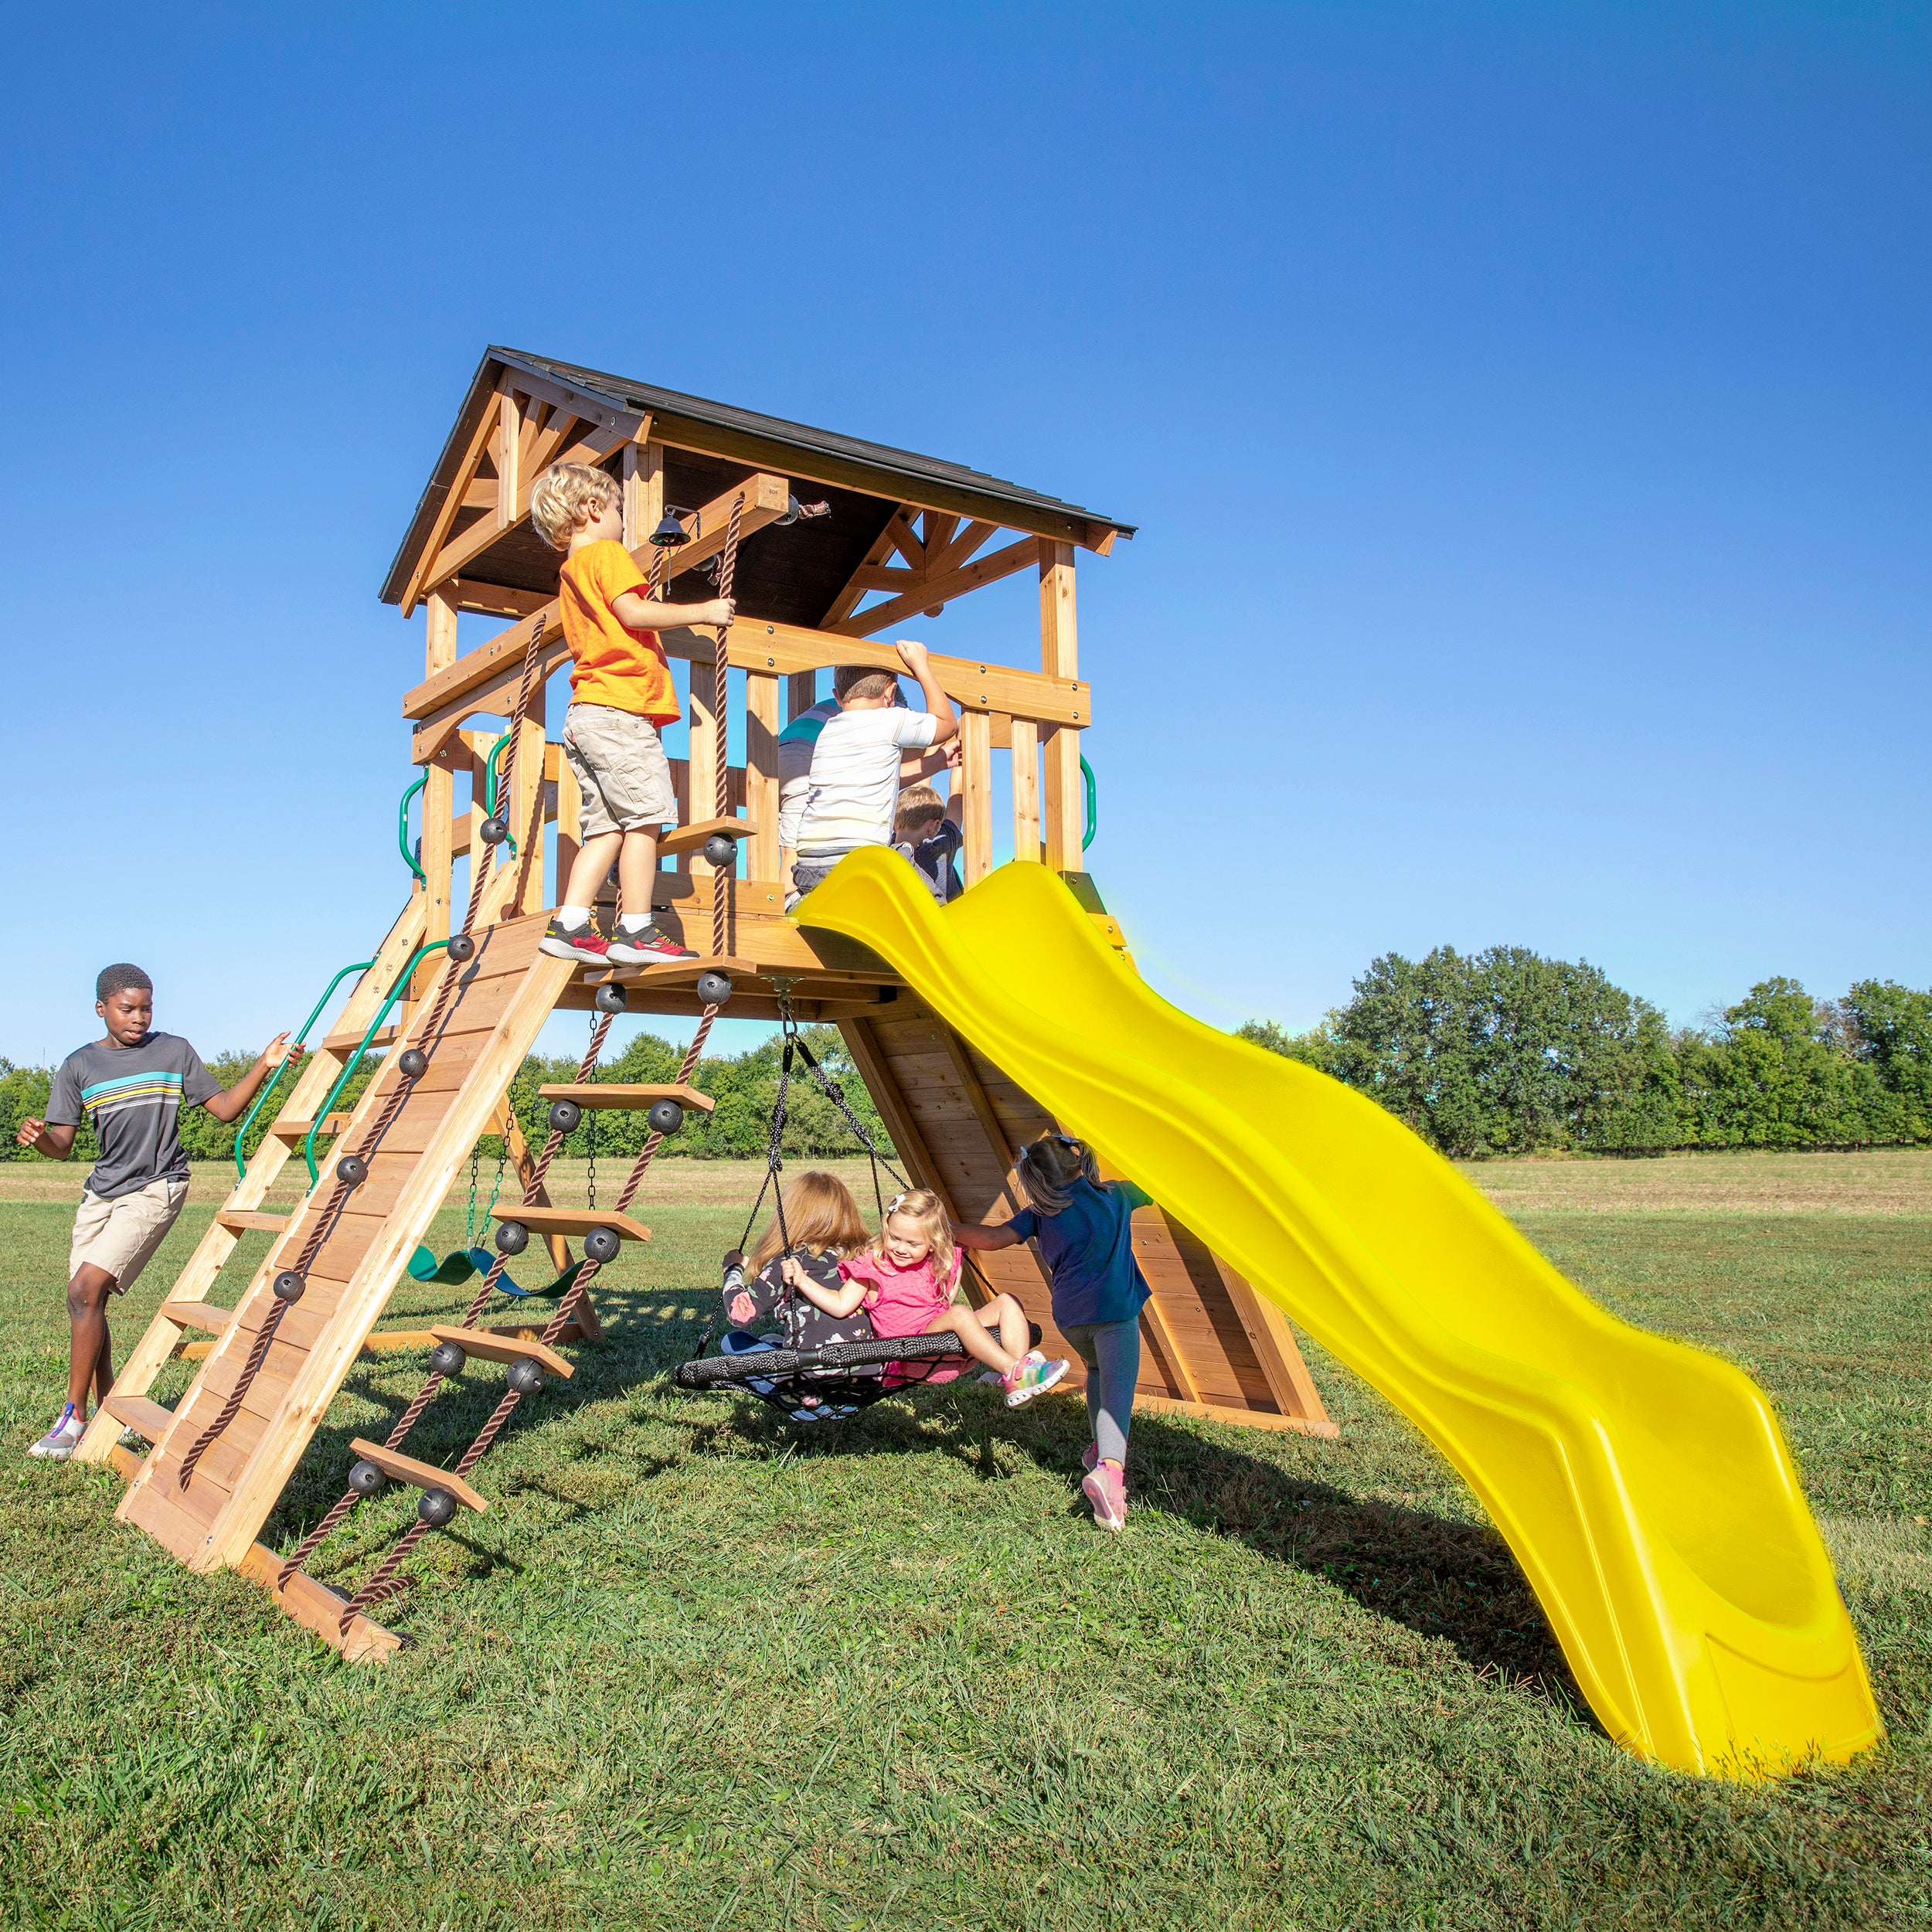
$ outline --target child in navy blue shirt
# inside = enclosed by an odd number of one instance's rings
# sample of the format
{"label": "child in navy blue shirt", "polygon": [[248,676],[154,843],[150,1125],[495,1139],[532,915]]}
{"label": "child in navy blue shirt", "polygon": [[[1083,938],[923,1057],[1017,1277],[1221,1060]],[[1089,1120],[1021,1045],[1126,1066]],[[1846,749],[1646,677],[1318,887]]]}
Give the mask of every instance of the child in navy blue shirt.
{"label": "child in navy blue shirt", "polygon": [[1022,1152],[1016,1172],[1030,1206],[1002,1226],[954,1226],[956,1245],[981,1250],[1005,1248],[1032,1239],[1051,1277],[1053,1323],[1087,1366],[1087,1400],[1092,1441],[1085,1454],[1083,1488],[1102,1528],[1119,1531],[1126,1522],[1125,1454],[1140,1356],[1138,1314],[1150,1292],[1131,1250],[1131,1214],[1151,1198],[1128,1182],[1100,1182],[1095,1156],[1084,1142],[1053,1134],[1036,1141]]}

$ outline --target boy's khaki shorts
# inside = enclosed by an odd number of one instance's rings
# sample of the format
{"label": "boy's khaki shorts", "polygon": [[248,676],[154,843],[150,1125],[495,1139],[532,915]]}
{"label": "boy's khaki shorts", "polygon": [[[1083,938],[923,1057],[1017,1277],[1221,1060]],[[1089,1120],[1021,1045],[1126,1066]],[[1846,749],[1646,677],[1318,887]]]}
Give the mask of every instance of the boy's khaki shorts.
{"label": "boy's khaki shorts", "polygon": [[566,713],[560,743],[582,791],[581,836],[587,838],[615,831],[651,830],[676,820],[677,811],[671,772],[655,725],[642,716],[603,706],[572,703]]}
{"label": "boy's khaki shorts", "polygon": [[187,1182],[162,1179],[130,1193],[106,1199],[84,1189],[77,1216],[70,1259],[70,1281],[83,1264],[91,1264],[114,1277],[114,1291],[124,1294],[155,1255],[177,1219],[188,1195]]}

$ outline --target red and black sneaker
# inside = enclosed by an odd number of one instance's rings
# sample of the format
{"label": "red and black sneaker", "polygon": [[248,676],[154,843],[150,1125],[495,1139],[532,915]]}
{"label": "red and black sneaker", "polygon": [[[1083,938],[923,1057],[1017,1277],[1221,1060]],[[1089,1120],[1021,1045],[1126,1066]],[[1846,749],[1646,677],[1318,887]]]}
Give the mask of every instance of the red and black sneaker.
{"label": "red and black sneaker", "polygon": [[539,946],[539,951],[551,956],[577,960],[587,964],[605,965],[614,954],[606,940],[597,930],[593,920],[577,927],[566,927],[553,916]]}
{"label": "red and black sneaker", "polygon": [[672,939],[653,920],[636,932],[628,931],[620,923],[607,948],[609,959],[614,963],[646,964],[689,962],[696,960],[700,955]]}

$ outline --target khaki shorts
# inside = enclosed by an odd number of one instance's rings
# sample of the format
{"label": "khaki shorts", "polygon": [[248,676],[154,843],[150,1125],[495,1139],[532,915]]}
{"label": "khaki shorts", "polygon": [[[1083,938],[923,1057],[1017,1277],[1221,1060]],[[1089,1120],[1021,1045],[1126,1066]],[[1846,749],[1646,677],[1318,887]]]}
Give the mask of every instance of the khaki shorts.
{"label": "khaki shorts", "polygon": [[70,1281],[83,1264],[94,1265],[113,1277],[114,1291],[125,1294],[157,1251],[179,1216],[188,1194],[187,1182],[162,1179],[135,1192],[107,1199],[84,1189],[77,1216],[70,1259]]}
{"label": "khaki shorts", "polygon": [[586,838],[616,831],[651,830],[677,819],[676,804],[670,769],[655,724],[639,715],[603,706],[572,703],[566,713],[560,743],[582,792],[581,835]]}

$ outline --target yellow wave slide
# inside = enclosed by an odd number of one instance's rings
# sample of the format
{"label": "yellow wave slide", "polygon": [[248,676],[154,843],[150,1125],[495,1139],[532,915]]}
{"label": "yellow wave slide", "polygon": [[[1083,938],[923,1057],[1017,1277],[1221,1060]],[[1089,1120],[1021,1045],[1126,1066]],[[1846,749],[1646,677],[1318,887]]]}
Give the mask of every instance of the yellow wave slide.
{"label": "yellow wave slide", "polygon": [[1883,1734],[1855,1635],[1768,1399],[1743,1372],[1713,1357],[1622,1323],[1565,1281],[1452,1167],[1382,1108],[1323,1075],[1206,1027],[1149,992],[1047,867],[1009,863],[942,910],[903,859],[880,849],[852,854],[800,908],[802,923],[849,935],[879,953],[968,1040],[1189,1227],[1417,1425],[1468,1482],[1522,1566],[1592,1707],[1610,1734],[1637,1754],[1685,1772],[1770,1777],[1809,1760],[1843,1760]]}

